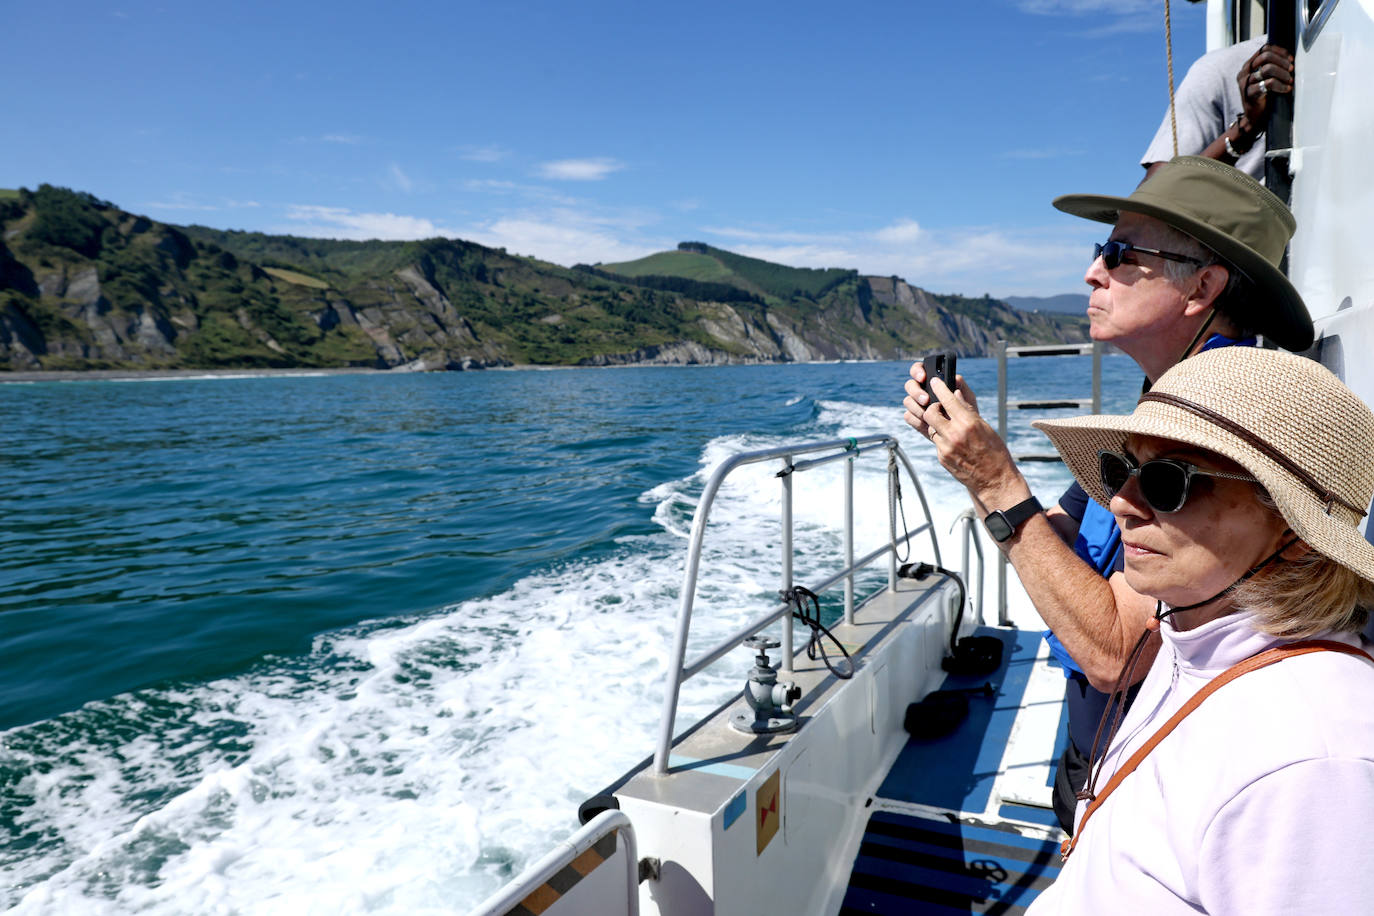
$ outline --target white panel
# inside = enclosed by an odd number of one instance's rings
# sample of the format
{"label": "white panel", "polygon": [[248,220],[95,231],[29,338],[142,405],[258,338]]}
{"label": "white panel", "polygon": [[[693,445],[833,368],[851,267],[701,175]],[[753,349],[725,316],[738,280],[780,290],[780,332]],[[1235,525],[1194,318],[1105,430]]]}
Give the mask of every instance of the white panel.
{"label": "white panel", "polygon": [[1374,152],[1374,22],[1369,1],[1342,0],[1318,32],[1310,49],[1300,48],[1296,64],[1295,95],[1293,211],[1299,225],[1290,247],[1290,275],[1318,323],[1344,308],[1361,308],[1374,304],[1374,258],[1369,257],[1367,215],[1374,211],[1374,188],[1370,165]]}

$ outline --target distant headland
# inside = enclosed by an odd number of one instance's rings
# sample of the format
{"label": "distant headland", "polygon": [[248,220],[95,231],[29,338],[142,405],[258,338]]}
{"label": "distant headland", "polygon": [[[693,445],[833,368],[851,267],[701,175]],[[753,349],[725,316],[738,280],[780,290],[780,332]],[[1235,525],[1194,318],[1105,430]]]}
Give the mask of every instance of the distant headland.
{"label": "distant headland", "polygon": [[403,242],[327,240],[165,224],[126,211],[88,194],[42,184],[37,190],[0,191],[0,378],[15,372],[172,373],[189,370],[445,370],[497,367],[721,364],[912,358],[940,348],[968,356],[989,355],[998,339],[1024,344],[1087,340],[1084,314],[1019,309],[1001,300],[930,293],[895,277],[864,276],[853,270],[787,267],[694,242],[632,262],[564,267],[453,238]]}

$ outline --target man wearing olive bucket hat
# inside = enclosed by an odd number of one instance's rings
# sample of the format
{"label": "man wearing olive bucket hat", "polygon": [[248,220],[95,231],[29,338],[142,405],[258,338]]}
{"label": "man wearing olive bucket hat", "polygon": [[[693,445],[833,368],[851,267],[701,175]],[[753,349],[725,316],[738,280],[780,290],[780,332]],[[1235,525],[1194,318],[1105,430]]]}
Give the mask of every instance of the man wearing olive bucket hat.
{"label": "man wearing olive bucket hat", "polygon": [[[1096,246],[1085,280],[1091,288],[1088,312],[1093,339],[1112,343],[1136,360],[1150,383],[1187,356],[1219,347],[1254,344],[1256,333],[1289,350],[1303,350],[1313,343],[1313,325],[1300,296],[1278,266],[1296,225],[1286,205],[1252,178],[1213,159],[1179,156],[1160,167],[1128,197],[1077,194],[1058,197],[1053,205],[1071,214],[1114,225],[1108,240]],[[1108,701],[1107,693],[1153,611],[1154,603],[1130,588],[1122,574],[1121,535],[1109,511],[1092,503],[1075,483],[1048,512],[1042,509],[995,430],[979,416],[972,391],[961,380],[956,394],[937,379],[931,383],[941,402],[936,406],[921,388],[926,373],[917,361],[906,385],[906,421],[933,441],[942,465],[964,485],[1051,632],[1050,645],[1068,676],[1069,741],[1055,782],[1054,805],[1063,827],[1071,831],[1075,796],[1085,781],[1094,731]],[[1146,646],[1142,672],[1159,646],[1156,640]]]}
{"label": "man wearing olive bucket hat", "polygon": [[[1374,599],[1374,548],[1360,533],[1374,493],[1374,413],[1332,373],[1315,361],[1276,351],[1235,347],[1199,354],[1165,373],[1130,414],[1038,422],[1084,489],[1114,513],[1126,543],[1125,576],[1133,590],[1156,601],[1152,622],[1164,642],[1125,719],[1103,722],[1103,754],[1086,787],[1060,876],[1031,906],[1030,913],[1362,913],[1374,902],[1374,870],[1367,867],[1374,826],[1374,665],[1359,634]],[[1123,685],[1137,657],[1122,670]]]}

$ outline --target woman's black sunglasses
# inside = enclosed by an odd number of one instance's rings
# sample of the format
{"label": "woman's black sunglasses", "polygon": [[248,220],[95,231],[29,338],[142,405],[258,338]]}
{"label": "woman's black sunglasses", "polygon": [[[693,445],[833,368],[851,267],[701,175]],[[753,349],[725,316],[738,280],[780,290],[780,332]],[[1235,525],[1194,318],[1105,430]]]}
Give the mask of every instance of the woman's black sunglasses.
{"label": "woman's black sunglasses", "polygon": [[1257,482],[1253,477],[1203,469],[1184,461],[1164,458],[1138,463],[1131,455],[1101,449],[1098,453],[1101,483],[1108,496],[1113,497],[1123,488],[1131,477],[1137,477],[1142,497],[1155,512],[1170,513],[1179,511],[1187,501],[1192,480],[1196,475],[1252,482]]}
{"label": "woman's black sunglasses", "polygon": [[1175,261],[1195,263],[1200,265],[1204,263],[1201,259],[1186,255],[1139,246],[1128,242],[1116,241],[1109,241],[1105,243],[1095,244],[1093,260],[1101,257],[1107,270],[1113,270],[1122,263],[1125,254],[1131,251],[1153,255],[1162,258]]}

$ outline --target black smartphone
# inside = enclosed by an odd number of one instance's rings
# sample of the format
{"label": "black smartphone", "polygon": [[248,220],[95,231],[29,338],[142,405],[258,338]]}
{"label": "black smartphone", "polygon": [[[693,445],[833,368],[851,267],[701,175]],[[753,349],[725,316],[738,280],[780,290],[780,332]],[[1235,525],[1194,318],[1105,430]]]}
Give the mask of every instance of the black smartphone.
{"label": "black smartphone", "polygon": [[926,356],[923,361],[926,379],[922,386],[931,399],[931,403],[937,403],[938,399],[931,389],[931,378],[939,377],[952,392],[956,387],[956,364],[957,358],[955,353],[947,351]]}

